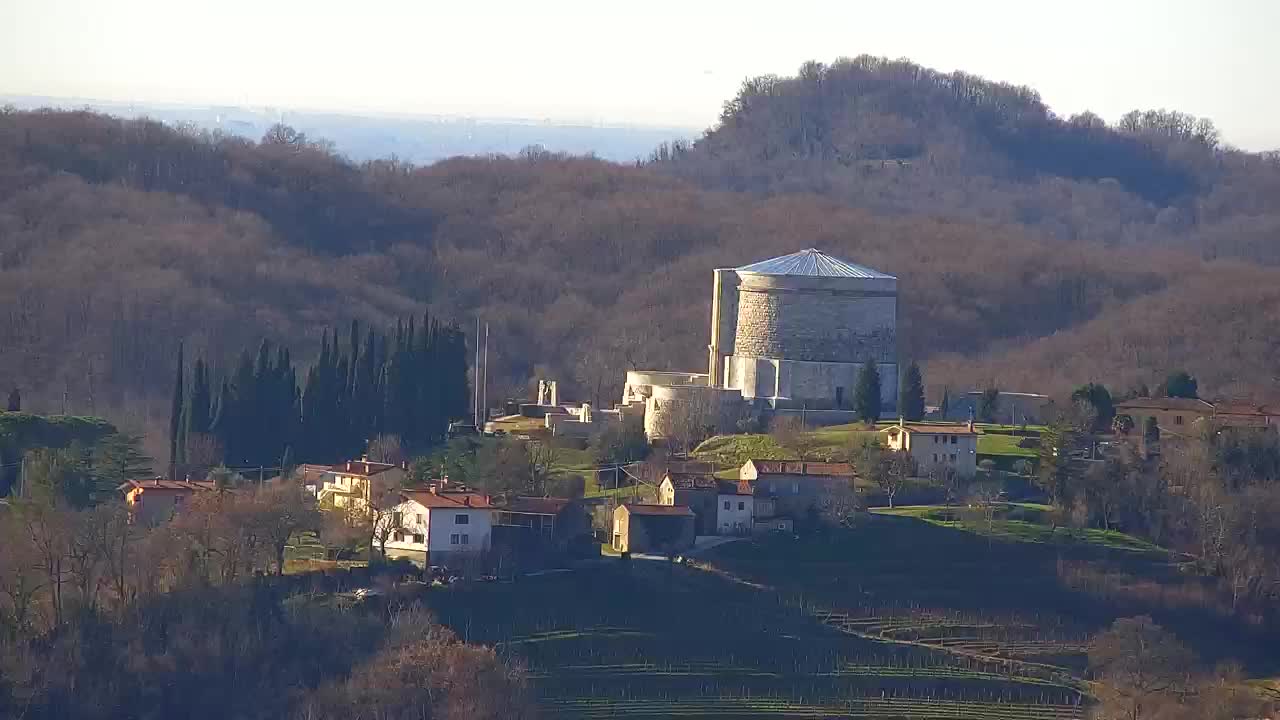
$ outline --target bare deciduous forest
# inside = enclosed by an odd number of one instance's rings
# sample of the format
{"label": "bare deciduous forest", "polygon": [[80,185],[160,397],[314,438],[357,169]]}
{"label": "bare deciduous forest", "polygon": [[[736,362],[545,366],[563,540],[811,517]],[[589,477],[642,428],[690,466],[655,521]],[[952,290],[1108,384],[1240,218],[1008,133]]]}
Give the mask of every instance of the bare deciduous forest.
{"label": "bare deciduous forest", "polygon": [[313,358],[324,328],[386,323],[427,310],[464,326],[478,312],[491,324],[490,398],[520,393],[536,375],[560,378],[570,397],[612,404],[627,366],[694,370],[704,364],[712,270],[813,246],[901,277],[904,352],[922,362],[932,397],[944,383],[958,388],[990,382],[1012,389],[1058,392],[1093,379],[1121,388],[1186,367],[1209,395],[1271,394],[1280,375],[1275,328],[1280,302],[1280,157],[1231,150],[1207,121],[1171,111],[1136,112],[1109,126],[1096,116],[1054,117],[1033,90],[866,57],[801,68],[797,77],[752,79],[726,105],[721,121],[693,146],[664,146],[633,166],[529,150],[516,157],[458,158],[419,168],[392,160],[350,164],[326,142],[276,127],[259,144],[197,130],[79,112],[1,112],[0,126],[0,384],[20,386],[29,410],[101,414],[154,440],[161,436],[178,341],[225,373],[240,350],[266,337]]}

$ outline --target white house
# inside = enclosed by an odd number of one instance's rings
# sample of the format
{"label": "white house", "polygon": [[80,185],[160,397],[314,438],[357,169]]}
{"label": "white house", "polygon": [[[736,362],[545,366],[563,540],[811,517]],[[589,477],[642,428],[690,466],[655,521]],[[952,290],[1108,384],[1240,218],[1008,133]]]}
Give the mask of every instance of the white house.
{"label": "white house", "polygon": [[887,427],[881,431],[886,435],[888,449],[908,452],[916,463],[918,474],[922,476],[952,470],[961,477],[971,478],[975,475],[977,466],[976,454],[978,433],[972,423],[960,424],[907,423],[900,420],[898,424]]}
{"label": "white house", "polygon": [[755,508],[752,486],[746,481],[732,481],[722,480],[718,482],[716,509],[716,533],[720,535],[746,535],[752,533]]}
{"label": "white house", "polygon": [[427,564],[445,565],[490,549],[494,507],[487,496],[470,492],[422,491],[401,491],[403,501],[381,521],[391,524],[391,535],[386,544],[388,556],[405,557]]}

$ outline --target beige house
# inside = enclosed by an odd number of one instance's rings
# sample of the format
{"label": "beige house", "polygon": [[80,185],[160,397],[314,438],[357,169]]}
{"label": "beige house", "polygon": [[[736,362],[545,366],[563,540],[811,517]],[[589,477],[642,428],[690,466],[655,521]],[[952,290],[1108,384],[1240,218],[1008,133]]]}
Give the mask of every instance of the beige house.
{"label": "beige house", "polygon": [[718,482],[716,501],[716,535],[744,535],[751,534],[754,528],[755,510],[754,494],[750,483],[744,480],[735,481],[722,480]]}
{"label": "beige house", "polygon": [[693,546],[695,538],[694,526],[695,516],[692,510],[686,506],[639,504],[623,504],[614,510],[612,548],[619,552],[636,552],[675,553]]}
{"label": "beige house", "polygon": [[1116,403],[1115,408],[1117,416],[1129,416],[1133,421],[1134,432],[1144,432],[1148,418],[1154,418],[1161,432],[1176,435],[1185,435],[1191,432],[1195,422],[1199,420],[1211,420],[1216,426],[1238,428],[1247,427],[1280,429],[1280,408],[1262,405],[1245,401],[1224,401],[1210,402],[1195,398],[1143,398],[1139,397]]}
{"label": "beige house", "polygon": [[402,491],[400,502],[392,512],[381,517],[378,532],[389,532],[386,547],[390,557],[405,557],[423,564],[448,565],[452,563],[464,562],[489,549],[491,545],[494,507],[486,495],[468,492]]}
{"label": "beige house", "polygon": [[404,466],[363,460],[351,461],[332,466],[320,475],[316,501],[323,507],[359,509],[368,507],[374,497],[384,490],[402,487],[406,472]]}
{"label": "beige house", "polygon": [[156,478],[147,480],[131,480],[120,485],[117,489],[122,494],[132,522],[147,526],[154,526],[172,519],[176,513],[198,493],[216,491],[214,482],[204,481],[179,481]]}
{"label": "beige house", "polygon": [[971,478],[976,474],[977,464],[976,454],[978,433],[971,423],[956,424],[907,423],[900,420],[898,424],[882,430],[886,437],[886,445],[891,450],[909,453],[915,462],[920,477],[952,471],[963,478]]}

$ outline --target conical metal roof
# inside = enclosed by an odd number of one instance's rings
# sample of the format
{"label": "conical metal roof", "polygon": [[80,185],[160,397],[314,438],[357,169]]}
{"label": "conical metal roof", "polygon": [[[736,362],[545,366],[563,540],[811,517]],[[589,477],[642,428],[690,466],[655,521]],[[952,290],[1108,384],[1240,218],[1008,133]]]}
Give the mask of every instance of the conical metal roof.
{"label": "conical metal roof", "polygon": [[790,254],[738,267],[737,271],[769,275],[845,278],[880,279],[896,279],[895,277],[864,266],[855,264],[833,257],[813,248],[809,248]]}

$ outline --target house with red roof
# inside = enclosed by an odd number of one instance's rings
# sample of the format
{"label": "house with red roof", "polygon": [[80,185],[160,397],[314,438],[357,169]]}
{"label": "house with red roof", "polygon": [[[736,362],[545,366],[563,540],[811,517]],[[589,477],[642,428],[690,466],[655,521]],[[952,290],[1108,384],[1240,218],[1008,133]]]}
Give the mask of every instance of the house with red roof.
{"label": "house with red roof", "polygon": [[494,506],[488,496],[473,492],[449,492],[433,488],[428,490],[405,490],[400,493],[402,501],[379,519],[375,533],[390,532],[386,547],[389,557],[404,557],[422,564],[448,565],[474,559],[491,547]]}

